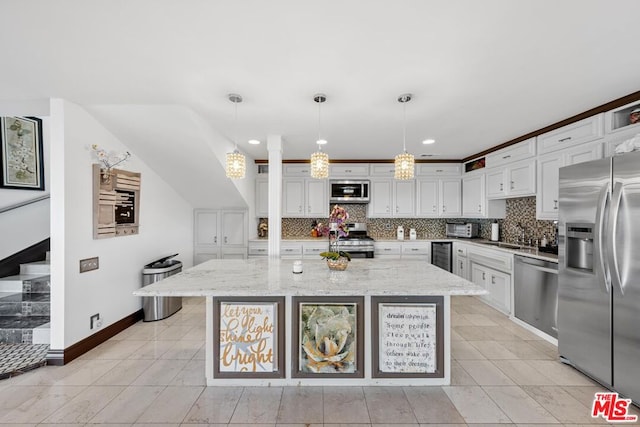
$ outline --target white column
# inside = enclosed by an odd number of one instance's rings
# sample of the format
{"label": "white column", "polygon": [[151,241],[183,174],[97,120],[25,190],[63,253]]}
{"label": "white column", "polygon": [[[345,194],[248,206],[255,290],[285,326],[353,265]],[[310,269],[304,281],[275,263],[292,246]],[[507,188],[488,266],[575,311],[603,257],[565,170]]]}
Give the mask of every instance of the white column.
{"label": "white column", "polygon": [[281,135],[268,135],[267,140],[269,170],[268,187],[268,213],[268,254],[270,258],[280,258],[281,237],[282,193],[282,139]]}

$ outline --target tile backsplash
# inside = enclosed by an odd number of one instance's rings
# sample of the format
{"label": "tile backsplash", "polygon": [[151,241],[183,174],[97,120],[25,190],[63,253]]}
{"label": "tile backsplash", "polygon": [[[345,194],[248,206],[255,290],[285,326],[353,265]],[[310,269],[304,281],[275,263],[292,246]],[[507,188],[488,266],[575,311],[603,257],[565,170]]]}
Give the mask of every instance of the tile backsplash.
{"label": "tile backsplash", "polygon": [[[481,236],[486,239],[490,238],[492,219],[467,219],[457,218],[449,219],[439,218],[435,219],[427,218],[378,218],[368,219],[366,215],[367,211],[367,204],[342,204],[349,214],[351,222],[366,222],[369,235],[375,239],[395,239],[397,227],[401,225],[405,228],[405,236],[408,240],[408,229],[416,228],[418,239],[436,239],[445,237],[446,222],[472,222],[480,224]],[[531,239],[533,243],[545,234],[550,244],[555,243],[555,226],[553,221],[536,220],[536,197],[506,199],[506,215],[504,219],[497,220],[500,225],[500,241],[515,242],[521,235],[520,225],[524,227],[526,240]],[[305,238],[310,236],[313,218],[282,218],[282,238]],[[328,218],[314,218],[318,222],[326,223]]]}

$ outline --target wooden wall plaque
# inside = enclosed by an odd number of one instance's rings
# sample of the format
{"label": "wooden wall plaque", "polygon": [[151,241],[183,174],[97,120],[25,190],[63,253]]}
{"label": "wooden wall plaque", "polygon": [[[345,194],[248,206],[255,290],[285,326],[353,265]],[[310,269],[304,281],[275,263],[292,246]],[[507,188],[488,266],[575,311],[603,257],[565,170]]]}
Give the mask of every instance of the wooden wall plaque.
{"label": "wooden wall plaque", "polygon": [[101,168],[99,164],[93,164],[93,229],[94,239],[98,239],[137,234],[139,230],[139,211],[141,174],[119,169],[106,170]]}

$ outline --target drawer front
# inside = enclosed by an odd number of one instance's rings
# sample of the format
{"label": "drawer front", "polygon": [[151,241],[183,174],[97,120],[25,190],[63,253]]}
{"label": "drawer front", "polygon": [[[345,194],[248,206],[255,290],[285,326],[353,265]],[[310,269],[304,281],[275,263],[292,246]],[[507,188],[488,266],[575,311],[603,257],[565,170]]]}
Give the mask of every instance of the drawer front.
{"label": "drawer front", "polygon": [[542,135],[538,136],[538,150],[540,154],[546,153],[573,146],[579,144],[589,142],[603,137],[603,114],[598,115],[576,122],[561,128]]}
{"label": "drawer front", "polygon": [[468,258],[470,262],[496,269],[510,274],[512,271],[512,265],[513,255],[504,253],[499,251],[485,250],[478,250],[475,248],[468,250]]}
{"label": "drawer front", "polygon": [[386,255],[400,255],[401,253],[401,245],[399,244],[382,244],[376,243],[375,246],[375,254]]}
{"label": "drawer front", "polygon": [[402,254],[405,255],[429,255],[430,251],[430,249],[429,244],[421,245],[413,245],[403,244],[402,247]]}
{"label": "drawer front", "polygon": [[282,245],[281,248],[280,253],[281,251],[281,256],[301,256],[302,254],[302,245]]}
{"label": "drawer front", "polygon": [[310,176],[310,164],[283,164],[283,176],[291,176],[306,177]]}
{"label": "drawer front", "polygon": [[323,246],[316,246],[318,245],[310,246],[303,246],[303,253],[305,257],[312,257],[319,256],[319,254],[323,252],[328,251],[328,242],[327,245]]}
{"label": "drawer front", "polygon": [[330,165],[330,174],[331,178],[338,177],[350,177],[354,176],[363,177],[367,177],[369,174],[369,164],[345,164],[343,165]]}
{"label": "drawer front", "polygon": [[383,164],[370,164],[370,170],[369,172],[371,176],[385,176],[390,177],[394,176],[395,172],[395,168],[393,163],[385,163]]}
{"label": "drawer front", "polygon": [[248,249],[248,253],[249,255],[260,256],[267,256],[268,254],[268,248],[265,246],[252,246],[250,245]]}
{"label": "drawer front", "polygon": [[521,142],[512,146],[490,154],[486,156],[486,167],[489,168],[504,165],[513,162],[533,157],[536,153],[536,138],[531,138]]}
{"label": "drawer front", "polygon": [[461,176],[461,165],[453,163],[451,164],[418,164],[416,167],[416,176]]}
{"label": "drawer front", "polygon": [[456,246],[454,243],[454,253],[459,257],[467,257],[467,248],[464,246]]}

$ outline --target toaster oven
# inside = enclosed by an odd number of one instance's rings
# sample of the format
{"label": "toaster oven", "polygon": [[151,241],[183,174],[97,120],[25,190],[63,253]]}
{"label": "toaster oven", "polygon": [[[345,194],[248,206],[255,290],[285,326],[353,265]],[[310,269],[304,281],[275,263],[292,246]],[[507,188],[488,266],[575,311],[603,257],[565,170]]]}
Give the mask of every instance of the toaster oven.
{"label": "toaster oven", "polygon": [[470,238],[479,237],[480,233],[479,223],[446,223],[446,237]]}

